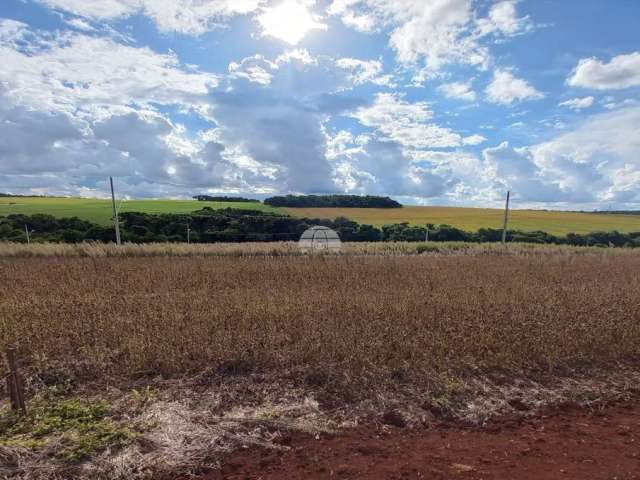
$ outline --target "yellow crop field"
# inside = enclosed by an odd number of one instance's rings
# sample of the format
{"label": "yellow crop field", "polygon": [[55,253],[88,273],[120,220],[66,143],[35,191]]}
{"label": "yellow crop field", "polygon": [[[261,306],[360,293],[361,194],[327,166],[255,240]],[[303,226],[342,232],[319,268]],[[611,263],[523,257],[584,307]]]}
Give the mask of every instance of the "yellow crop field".
{"label": "yellow crop field", "polygon": [[[384,225],[405,222],[415,225],[423,225],[427,223],[440,224],[448,224],[469,231],[476,231],[480,228],[502,228],[504,211],[497,209],[446,207],[406,206],[400,209],[336,208],[290,208],[284,209],[294,216],[316,218],[334,218],[342,216],[361,223],[374,225],[379,227]],[[640,230],[640,216],[556,211],[530,210],[511,210],[509,228],[527,231],[541,230],[556,235],[565,235],[569,233],[588,233],[596,231],[613,231],[628,232]]]}

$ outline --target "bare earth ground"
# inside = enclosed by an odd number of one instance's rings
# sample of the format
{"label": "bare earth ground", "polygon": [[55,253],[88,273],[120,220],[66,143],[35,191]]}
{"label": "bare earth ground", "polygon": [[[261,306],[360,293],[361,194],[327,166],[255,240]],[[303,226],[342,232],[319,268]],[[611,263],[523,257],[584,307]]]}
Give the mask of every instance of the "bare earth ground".
{"label": "bare earth ground", "polygon": [[640,404],[635,401],[606,408],[591,410],[570,405],[555,408],[530,418],[503,417],[482,428],[467,428],[451,423],[442,422],[410,430],[381,424],[370,427],[348,430],[334,436],[295,434],[282,440],[290,447],[287,451],[253,448],[238,451],[225,462],[222,470],[203,476],[201,480],[358,479],[384,480],[417,479],[506,479],[533,480],[556,479],[610,479],[627,480],[640,478]]}

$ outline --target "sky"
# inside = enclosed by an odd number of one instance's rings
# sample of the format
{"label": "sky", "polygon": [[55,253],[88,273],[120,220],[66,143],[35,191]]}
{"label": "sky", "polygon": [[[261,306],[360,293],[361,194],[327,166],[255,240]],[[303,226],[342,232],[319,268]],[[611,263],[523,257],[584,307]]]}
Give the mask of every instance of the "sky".
{"label": "sky", "polygon": [[515,205],[528,208],[599,210],[640,209],[640,2],[633,0],[1,0],[0,5],[0,192],[98,197],[108,194],[108,177],[113,175],[119,194],[129,198],[186,198],[199,193],[241,195],[263,198],[275,194],[322,194],[335,193],[387,195],[407,204],[485,206],[499,206],[510,189]]}

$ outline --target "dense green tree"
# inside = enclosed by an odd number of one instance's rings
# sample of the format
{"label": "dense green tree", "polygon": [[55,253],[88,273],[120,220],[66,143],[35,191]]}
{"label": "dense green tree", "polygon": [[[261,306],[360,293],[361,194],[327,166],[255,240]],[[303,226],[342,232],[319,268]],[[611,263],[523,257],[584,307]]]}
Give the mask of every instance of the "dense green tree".
{"label": "dense green tree", "polygon": [[199,201],[220,202],[229,202],[252,203],[260,203],[260,200],[241,197],[221,196],[197,195],[192,198]]}
{"label": "dense green tree", "polygon": [[344,208],[402,208],[402,205],[389,197],[373,196],[343,195],[287,195],[268,198],[264,201],[265,204],[277,207],[299,207],[303,208],[314,207],[320,207],[329,208],[333,207]]}

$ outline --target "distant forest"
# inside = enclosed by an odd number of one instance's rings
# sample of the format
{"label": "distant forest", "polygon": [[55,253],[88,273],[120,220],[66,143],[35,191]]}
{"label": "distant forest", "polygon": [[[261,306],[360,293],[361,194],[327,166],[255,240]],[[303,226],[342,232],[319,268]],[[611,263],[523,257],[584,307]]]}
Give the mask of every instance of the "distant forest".
{"label": "distant forest", "polygon": [[218,202],[227,202],[250,203],[260,203],[260,200],[241,197],[220,196],[201,195],[197,195],[192,198],[199,201]]}
{"label": "distant forest", "polygon": [[45,195],[26,195],[12,194],[4,193],[0,192],[0,197],[5,198],[13,197],[20,198],[53,198]]}
{"label": "distant forest", "polygon": [[329,208],[333,207],[340,208],[402,208],[402,205],[389,197],[373,196],[343,195],[287,195],[285,196],[276,196],[266,199],[264,203],[271,206],[278,207],[307,208],[311,207],[318,208]]}
{"label": "distant forest", "polygon": [[604,214],[612,214],[633,215],[640,215],[640,210],[612,210],[608,211],[596,211],[593,213]]}
{"label": "distant forest", "polygon": [[[218,210],[207,208],[188,214],[163,214],[157,215],[128,212],[120,214],[122,238],[125,242],[142,243],[167,242],[186,242],[189,230],[189,240],[194,243],[297,241],[306,229],[315,225],[322,225],[334,229],[343,241],[352,242],[404,241],[415,242],[425,241],[428,226],[429,232],[429,241],[499,242],[503,231],[499,229],[482,228],[477,232],[469,232],[447,225],[412,226],[407,223],[386,225],[381,228],[358,223],[343,217],[334,220],[301,218],[255,210],[226,209]],[[31,242],[56,242],[77,243],[85,241],[114,242],[114,228],[95,224],[78,218],[56,218],[47,214],[21,215],[15,214],[0,218],[0,241],[27,242],[25,227],[29,229]],[[569,234],[565,236],[555,236],[541,231],[527,232],[509,230],[506,237],[509,242],[548,244],[563,244],[585,246],[625,246],[640,247],[640,233],[598,232],[587,234]]]}

